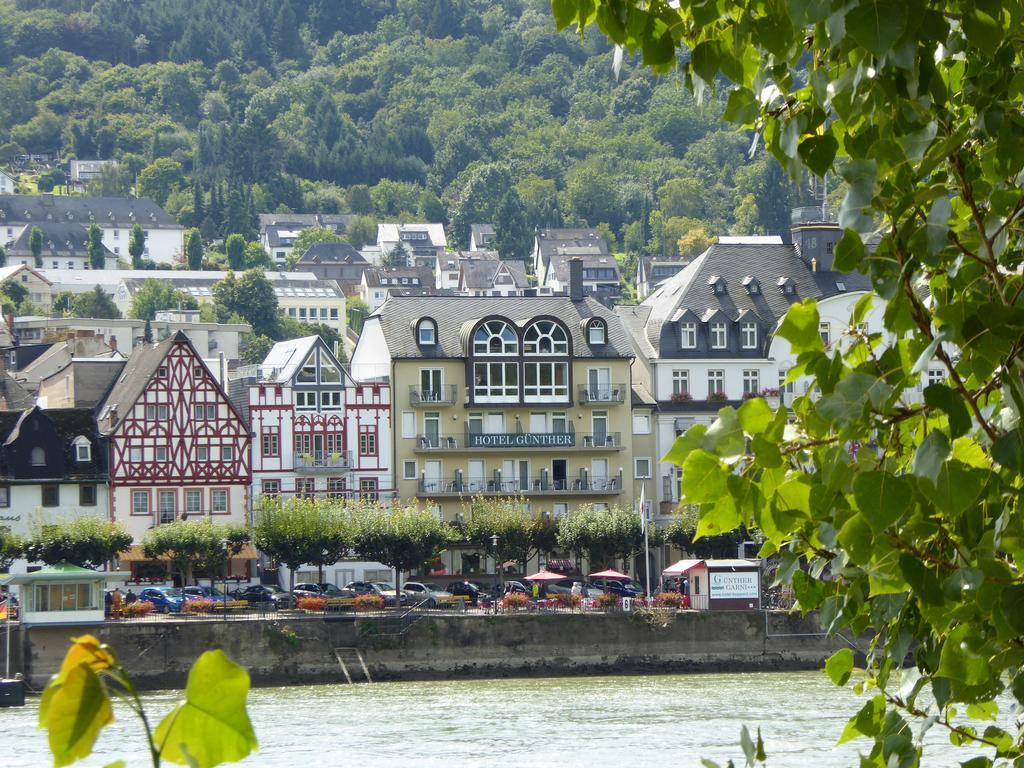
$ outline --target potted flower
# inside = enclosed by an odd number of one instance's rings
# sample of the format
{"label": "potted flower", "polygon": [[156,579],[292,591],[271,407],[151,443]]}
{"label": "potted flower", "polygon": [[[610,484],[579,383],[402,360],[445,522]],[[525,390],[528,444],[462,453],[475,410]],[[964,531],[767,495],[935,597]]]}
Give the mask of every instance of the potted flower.
{"label": "potted flower", "polygon": [[721,391],[715,391],[710,393],[707,398],[708,402],[727,402],[728,398],[725,392]]}
{"label": "potted flower", "polygon": [[759,396],[758,394],[754,392],[747,391],[743,393],[742,398],[744,401],[752,399]]}
{"label": "potted flower", "polygon": [[776,388],[766,388],[761,391],[760,395],[764,398],[771,409],[777,409],[780,404],[780,390]]}
{"label": "potted flower", "polygon": [[675,392],[670,396],[671,401],[676,403],[685,402],[689,402],[693,400],[692,396],[689,392],[685,391],[681,391],[679,392]]}

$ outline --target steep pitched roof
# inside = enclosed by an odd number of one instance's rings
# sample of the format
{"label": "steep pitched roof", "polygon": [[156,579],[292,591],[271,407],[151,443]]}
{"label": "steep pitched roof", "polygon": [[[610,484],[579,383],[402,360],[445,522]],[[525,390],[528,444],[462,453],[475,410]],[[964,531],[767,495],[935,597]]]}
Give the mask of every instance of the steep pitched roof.
{"label": "steep pitched roof", "polygon": [[268,227],[272,226],[287,227],[293,227],[301,229],[316,227],[328,228],[343,232],[354,216],[350,214],[335,214],[313,213],[308,214],[286,213],[259,213],[258,218],[261,232],[266,232]]}
{"label": "steep pitched roof", "polygon": [[[364,270],[363,275],[367,285],[372,287],[381,286],[403,288],[419,287],[424,288],[433,288],[435,284],[434,273],[429,267],[379,267]],[[402,283],[403,278],[406,282]]]}
{"label": "steep pitched roof", "polygon": [[261,376],[261,381],[286,383],[291,381],[298,369],[304,362],[315,347],[320,337],[314,335],[306,337],[279,342],[274,345],[260,366]]}
{"label": "steep pitched roof", "polygon": [[500,271],[507,270],[511,277],[516,288],[526,288],[529,284],[525,269],[521,261],[505,261],[486,259],[476,259],[466,258],[460,260],[460,267],[462,274],[460,281],[460,286],[466,289],[492,289],[495,285],[495,279]]}
{"label": "steep pitched roof", "polygon": [[496,235],[494,225],[489,223],[481,223],[479,224],[471,224],[471,241],[478,250],[487,246],[486,238],[492,238]]}
{"label": "steep pitched roof", "polygon": [[179,332],[154,345],[143,345],[136,348],[125,363],[120,375],[98,409],[98,420],[101,433],[110,434],[139,398],[147,386],[175,343],[183,342],[191,344],[185,334]]}
{"label": "steep pitched roof", "polygon": [[[8,249],[9,257],[24,257],[33,255],[29,243],[32,230],[38,226],[42,235],[42,257],[65,258],[69,257],[88,258],[88,234],[86,228],[79,223],[63,221],[44,221],[37,223],[24,225]],[[104,245],[103,249],[105,257],[114,257],[114,253]]]}
{"label": "steep pitched roof", "polygon": [[352,246],[348,243],[317,243],[310,247],[301,257],[297,263],[298,267],[310,264],[368,264],[365,258]]}
{"label": "steep pitched roof", "polygon": [[[556,318],[566,325],[571,336],[573,356],[581,358],[630,358],[634,356],[629,335],[622,324],[610,310],[595,300],[589,298],[576,302],[561,296],[542,297],[496,296],[409,297],[392,295],[370,318],[378,318],[392,358],[466,358],[465,337],[471,327],[484,318],[493,317],[505,318],[521,328],[541,317]],[[437,344],[422,349],[416,342],[415,325],[420,318],[430,318],[437,323]],[[592,318],[601,318],[607,323],[607,344],[590,346],[586,337],[586,322]]]}
{"label": "steep pitched roof", "polygon": [[153,201],[147,198],[95,197],[67,196],[44,194],[35,196],[23,195],[0,195],[0,224],[37,224],[49,221],[60,221],[77,222],[85,226],[94,222],[104,227],[119,225],[127,228],[137,222],[148,229],[160,228],[184,229],[177,221]]}
{"label": "steep pitched roof", "polygon": [[547,264],[553,256],[560,255],[564,258],[609,255],[607,243],[600,231],[595,228],[552,228],[539,231],[536,237],[536,241],[543,263]]}

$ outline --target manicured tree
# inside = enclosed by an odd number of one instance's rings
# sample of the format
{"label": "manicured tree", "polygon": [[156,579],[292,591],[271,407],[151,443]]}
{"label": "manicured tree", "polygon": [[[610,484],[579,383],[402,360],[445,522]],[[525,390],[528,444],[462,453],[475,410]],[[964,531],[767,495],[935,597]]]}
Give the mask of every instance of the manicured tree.
{"label": "manicured tree", "polygon": [[[861,272],[874,288],[850,306],[847,337],[827,350],[819,332],[821,316],[813,300],[794,303],[775,331],[797,357],[789,379],[803,378],[803,395],[775,413],[760,397],[721,411],[714,425],[694,425],[662,459],[681,466],[683,502],[700,505],[702,529],[719,534],[747,524],[765,534],[762,555],[779,554],[778,581],[792,586],[802,611],[818,611],[828,632],[852,633],[871,649],[854,676],[854,653],[846,647],[827,661],[826,672],[838,686],[854,680],[869,699],[840,738],[868,737],[864,764],[923,763],[919,730],[942,727],[953,743],[986,752],[945,762],[984,766],[1019,763],[1024,756],[1024,727],[1006,720],[978,729],[955,716],[962,712],[997,713],[1009,699],[1024,705],[1024,584],[1021,565],[1024,536],[1024,384],[1021,186],[1020,69],[1020,3],[964,3],[950,0],[904,3],[856,0],[843,4],[737,2],[723,4],[598,0],[594,3],[552,3],[559,26],[594,20],[610,40],[661,73],[673,69],[699,92],[727,86],[726,119],[755,132],[790,175],[841,175],[846,186],[838,220],[844,231],[833,252],[818,257],[818,272]],[[748,764],[762,750],[747,740]],[[867,313],[884,301],[884,312]]]}
{"label": "manicured tree", "polygon": [[29,247],[34,259],[34,265],[37,267],[43,267],[42,256],[43,237],[41,229],[37,226],[33,226],[29,235]]}
{"label": "manicured tree", "polygon": [[353,549],[363,558],[380,562],[395,569],[395,590],[401,590],[401,575],[403,571],[419,567],[430,560],[453,539],[452,528],[436,518],[432,513],[411,505],[403,506],[396,504],[389,510],[377,505],[368,505],[360,508],[353,518]]}
{"label": "manicured tree", "polygon": [[91,223],[87,230],[87,251],[89,260],[90,268],[96,270],[102,270],[105,266],[105,260],[106,249],[102,241],[103,234],[101,228],[96,223]]}
{"label": "manicured tree", "polygon": [[303,564],[317,565],[319,582],[323,582],[323,566],[336,562],[347,553],[350,545],[349,527],[341,503],[330,500],[294,498],[282,503],[278,498],[262,497],[255,517],[254,540],[259,550],[274,560],[287,566],[290,573],[289,591],[294,589],[295,571]]}
{"label": "manicured tree", "polygon": [[[105,319],[118,319],[122,317],[120,310],[114,302],[110,294],[106,293],[98,284],[93,290],[77,295],[72,295],[69,308],[75,317]],[[56,299],[53,306],[58,307]]]}
{"label": "manicured tree", "polygon": [[239,234],[231,234],[226,238],[225,245],[229,268],[240,272],[246,268],[246,263],[245,250],[246,246],[244,238]]}
{"label": "manicured tree", "polygon": [[[499,565],[508,561],[514,561],[525,565],[533,551],[535,529],[538,524],[538,517],[524,511],[525,501],[521,498],[493,498],[475,497],[469,505],[466,516],[465,531],[467,540],[471,543],[493,553]],[[497,536],[497,549],[494,548],[494,536]]]}
{"label": "manicured tree", "polygon": [[643,547],[643,535],[639,516],[635,511],[619,507],[608,509],[599,509],[589,505],[581,505],[577,510],[561,519],[557,536],[559,547],[586,556],[592,570],[615,565],[615,559],[626,561]]}
{"label": "manicured tree", "polygon": [[236,527],[213,524],[204,520],[180,520],[149,529],[144,536],[142,543],[143,554],[150,559],[167,559],[173,569],[180,573],[182,586],[194,584],[194,573],[197,568],[205,568],[223,562],[225,547],[239,547],[244,543]]}
{"label": "manicured tree", "polygon": [[38,526],[24,544],[24,555],[30,561],[40,561],[49,565],[65,562],[87,568],[98,568],[108,563],[119,553],[129,549],[133,539],[120,525],[98,517],[81,517],[59,524]]}
{"label": "manicured tree", "polygon": [[151,322],[148,317],[145,321],[143,336],[143,342],[147,344],[153,344],[153,335],[152,331]]}
{"label": "manicured tree", "polygon": [[141,265],[141,260],[145,250],[146,234],[140,224],[136,223],[132,227],[129,240],[128,250],[131,257],[133,269],[139,269]]}
{"label": "manicured tree", "polygon": [[21,538],[14,534],[7,527],[0,527],[0,571],[7,572],[15,560],[22,556],[24,549],[24,543]]}
{"label": "manicured tree", "polygon": [[202,268],[203,253],[204,253],[202,238],[200,232],[196,229],[190,229],[186,235],[186,256],[189,269],[194,270],[198,270]]}
{"label": "manicured tree", "polygon": [[235,289],[236,304],[232,309],[245,319],[252,326],[254,333],[274,338],[279,337],[280,319],[277,297],[272,286],[260,269],[247,270],[236,282]]}

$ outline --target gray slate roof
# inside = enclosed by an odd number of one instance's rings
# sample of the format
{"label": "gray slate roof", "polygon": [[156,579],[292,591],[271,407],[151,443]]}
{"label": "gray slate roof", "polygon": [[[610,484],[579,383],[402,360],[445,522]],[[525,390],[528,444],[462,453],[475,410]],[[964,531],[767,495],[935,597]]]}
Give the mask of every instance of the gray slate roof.
{"label": "gray slate roof", "polygon": [[[468,335],[475,324],[485,318],[504,318],[522,330],[536,318],[552,318],[563,321],[571,335],[573,357],[581,358],[630,358],[634,356],[629,335],[622,324],[610,310],[595,300],[587,298],[575,303],[567,297],[476,297],[462,296],[440,297],[408,297],[392,295],[371,317],[379,319],[392,358],[434,359],[467,357]],[[422,348],[417,344],[415,327],[419,319],[427,317],[436,321],[438,344]],[[607,323],[607,344],[591,346],[587,343],[585,326],[589,318],[601,318]]]}
{"label": "gray slate roof", "polygon": [[354,216],[350,214],[334,214],[314,213],[308,214],[286,213],[258,213],[260,230],[265,232],[268,226],[275,225],[281,226],[292,225],[300,229],[304,228],[317,227],[328,228],[343,232]]}
{"label": "gray slate roof", "polygon": [[[373,287],[377,286],[397,288],[433,288],[435,284],[434,271],[428,267],[379,267],[364,270],[363,274],[368,286]],[[401,283],[401,278],[406,278],[406,284]],[[387,279],[387,284],[381,281]]]}
{"label": "gray slate roof", "polygon": [[541,230],[537,235],[537,241],[543,262],[546,264],[552,256],[560,254],[567,258],[572,256],[603,255],[609,255],[606,241],[600,231],[595,228],[555,228]]}
{"label": "gray slate roof", "polygon": [[369,263],[354,247],[347,243],[318,243],[310,247],[301,257],[297,264],[297,268],[311,264],[358,264],[365,265]]}
{"label": "gray slate roof", "polygon": [[[106,398],[99,407],[97,420],[99,429],[102,434],[110,434],[126,416],[139,398],[174,344],[180,342],[191,343],[181,331],[156,344],[137,347],[132,353]],[[116,420],[110,418],[112,408],[116,410]]]}
{"label": "gray slate roof", "polygon": [[[728,244],[716,243],[680,272],[667,280],[642,303],[650,310],[641,334],[653,356],[678,357],[682,352],[676,322],[687,312],[697,320],[706,320],[719,312],[730,321],[736,321],[740,314],[746,312],[764,328],[772,330],[791,305],[809,298],[826,298],[846,292],[871,290],[870,280],[867,276],[822,270],[815,272],[798,255],[795,246],[788,244]],[[795,282],[795,294],[785,295],[778,286],[779,280],[788,278]],[[720,294],[713,292],[708,282],[715,276],[725,281],[726,291]],[[751,277],[758,281],[761,291],[750,295],[743,281]]]}
{"label": "gray slate roof", "polygon": [[493,224],[487,223],[471,224],[471,241],[477,249],[486,247],[485,237],[494,237],[496,233]]}
{"label": "gray slate roof", "polygon": [[0,195],[0,224],[37,224],[49,221],[62,221],[77,222],[85,226],[93,222],[108,228],[120,225],[126,229],[137,223],[147,229],[171,228],[182,229],[180,224],[152,200],[146,198],[86,197],[44,194],[36,196],[20,195]]}
{"label": "gray slate roof", "polygon": [[[76,222],[60,221],[43,221],[37,223],[24,225],[12,244],[7,249],[10,256],[23,257],[32,255],[29,241],[32,229],[38,227],[42,234],[42,256],[54,258],[81,257],[88,258],[88,234],[85,226]],[[105,257],[113,257],[114,253],[107,247],[103,246]]]}
{"label": "gray slate roof", "polygon": [[460,260],[462,275],[460,285],[467,289],[490,289],[495,287],[494,280],[499,270],[503,267],[507,269],[513,279],[515,287],[520,289],[528,287],[529,283],[525,269],[521,261],[499,261],[488,259],[473,259],[468,258]]}

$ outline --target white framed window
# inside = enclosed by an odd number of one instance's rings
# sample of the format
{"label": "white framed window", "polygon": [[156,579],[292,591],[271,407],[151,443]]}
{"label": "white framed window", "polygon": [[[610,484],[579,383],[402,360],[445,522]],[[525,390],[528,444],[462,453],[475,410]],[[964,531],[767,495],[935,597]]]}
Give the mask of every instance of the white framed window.
{"label": "white framed window", "polygon": [[196,446],[196,457],[197,461],[204,462],[209,460],[209,446]]}
{"label": "white framed window", "polygon": [[[317,366],[314,352],[310,354],[299,370],[295,380],[301,383],[316,383],[317,379]],[[302,314],[304,315],[304,309]]]}
{"label": "white framed window", "polygon": [[167,461],[167,446],[157,446],[154,450],[155,461],[163,463]]}
{"label": "white framed window", "polygon": [[163,424],[169,420],[169,406],[164,404],[157,406],[157,420]]}
{"label": "white framed window", "polygon": [[827,347],[831,342],[831,335],[830,322],[824,321],[819,323],[819,332],[823,342]]}
{"label": "white framed window", "polygon": [[708,370],[708,394],[720,394],[724,392],[724,370]]}
{"label": "white framed window", "polygon": [[295,404],[296,410],[316,410],[317,406],[317,395],[316,391],[310,392],[299,391],[295,393]]}
{"label": "white framed window", "polygon": [[184,492],[185,512],[191,515],[202,513],[202,491],[198,490],[187,490]]}
{"label": "white framed window", "polygon": [[226,514],[228,511],[228,494],[226,490],[222,489],[214,489],[210,491],[211,511],[212,514]]}
{"label": "white framed window", "polygon": [[692,349],[696,348],[696,324],[693,322],[680,323],[680,344],[682,349]]}
{"label": "white framed window", "polygon": [[437,332],[436,325],[434,321],[430,319],[421,319],[417,325],[417,343],[421,345],[432,345],[436,344]]}
{"label": "white framed window", "polygon": [[650,414],[634,414],[632,418],[633,420],[633,434],[651,434],[651,419]]}
{"label": "white framed window", "polygon": [[588,327],[588,343],[592,345],[601,345],[606,343],[606,328],[604,322],[599,320],[593,320]]}
{"label": "white framed window", "polygon": [[542,399],[568,399],[568,362],[529,362],[524,364],[524,399],[528,401],[538,401]]}
{"label": "white framed window", "polygon": [[157,408],[155,404],[151,405],[145,405],[145,417],[147,421],[155,421],[157,418]]}
{"label": "white framed window", "polygon": [[195,404],[193,409],[194,413],[194,420],[200,421],[205,419],[205,406],[202,404]]}
{"label": "white framed window", "polygon": [[648,456],[644,458],[634,458],[634,478],[639,479],[649,479],[651,476],[651,460]]}
{"label": "white framed window", "polygon": [[946,377],[944,368],[929,368],[927,375],[927,382],[928,386],[942,383]]}
{"label": "white framed window", "polygon": [[712,323],[710,328],[711,346],[712,349],[725,349],[727,345],[727,335],[725,323]]}
{"label": "white framed window", "polygon": [[417,472],[416,461],[403,461],[403,479],[408,480],[415,480],[417,477]]}
{"label": "white framed window", "polygon": [[234,453],[233,446],[229,445],[225,445],[221,447],[220,453],[220,457],[221,461],[232,461],[234,458]]}
{"label": "white framed window", "polygon": [[159,524],[163,525],[171,523],[176,519],[176,492],[172,490],[160,490],[158,493],[158,506]]}
{"label": "white framed window", "polygon": [[499,320],[491,320],[480,326],[473,335],[473,355],[514,355],[518,353],[518,339],[514,330],[506,322]]}
{"label": "white framed window", "polygon": [[759,378],[759,371],[756,369],[744,369],[742,374],[743,382],[743,393],[746,395],[755,395],[760,391]]}
{"label": "white framed window", "polygon": [[743,349],[754,349],[757,345],[757,327],[755,323],[749,322],[744,322],[741,327],[741,341]]}
{"label": "white framed window", "polygon": [[89,462],[91,459],[91,445],[85,437],[76,439],[75,448],[76,462]]}
{"label": "white framed window", "polygon": [[690,392],[689,374],[689,370],[685,369],[676,369],[672,371],[672,393],[675,395],[686,394]]}
{"label": "white framed window", "polygon": [[416,420],[414,412],[402,412],[402,439],[408,439],[415,438],[416,434]]}
{"label": "white framed window", "polygon": [[474,399],[483,402],[513,401],[518,399],[519,392],[518,367],[517,363],[474,363]]}
{"label": "white framed window", "polygon": [[148,491],[132,491],[132,515],[148,515],[150,512],[150,495]]}
{"label": "white framed window", "polygon": [[341,398],[342,394],[340,391],[326,391],[321,393],[321,405],[322,409],[335,410],[342,408],[342,402]]}
{"label": "white framed window", "polygon": [[217,404],[206,404],[206,420],[216,420],[217,416]]}
{"label": "white framed window", "polygon": [[141,446],[133,446],[130,448],[129,457],[131,462],[141,462],[143,459],[143,450]]}

